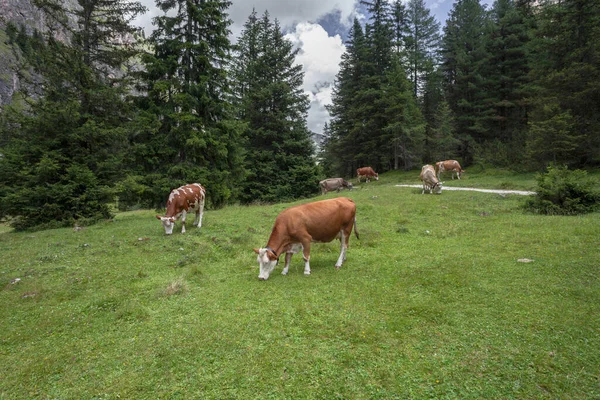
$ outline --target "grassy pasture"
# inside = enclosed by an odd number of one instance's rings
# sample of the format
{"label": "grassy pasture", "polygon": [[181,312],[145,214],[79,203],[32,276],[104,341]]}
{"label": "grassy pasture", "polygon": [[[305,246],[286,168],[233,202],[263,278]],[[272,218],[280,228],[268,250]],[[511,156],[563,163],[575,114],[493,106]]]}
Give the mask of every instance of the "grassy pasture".
{"label": "grassy pasture", "polygon": [[[266,282],[258,281],[258,266],[252,248],[264,246],[276,215],[291,204],[243,207],[235,206],[206,212],[202,231],[193,229],[167,237],[150,209],[119,214],[115,219],[76,231],[69,229],[16,233],[0,228],[0,399],[80,399],[275,398],[304,399],[539,398],[582,399],[600,398],[600,213],[577,217],[545,217],[521,212],[522,196],[448,191],[440,195],[421,195],[420,189],[394,187],[396,183],[419,183],[414,172],[385,174],[380,180],[340,194],[356,200],[359,241],[352,235],[347,261],[339,271],[333,267],[339,253],[339,242],[312,245],[311,276],[304,277],[301,256],[294,256],[288,277],[280,275],[281,264]],[[469,171],[461,182],[445,178],[445,185],[534,190],[534,175],[512,176],[501,172]],[[334,192],[316,199],[338,196]],[[534,262],[517,262],[524,257]]]}

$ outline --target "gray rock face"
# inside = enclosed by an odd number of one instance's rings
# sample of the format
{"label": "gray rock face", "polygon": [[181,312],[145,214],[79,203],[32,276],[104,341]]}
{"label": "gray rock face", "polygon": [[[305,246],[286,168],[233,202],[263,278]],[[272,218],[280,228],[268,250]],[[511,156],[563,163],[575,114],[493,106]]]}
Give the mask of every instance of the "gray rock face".
{"label": "gray rock face", "polygon": [[[0,110],[7,104],[11,102],[14,94],[19,88],[21,84],[18,74],[16,72],[16,60],[10,45],[8,43],[8,37],[6,33],[6,29],[7,23],[11,22],[17,26],[25,26],[28,32],[31,33],[35,30],[42,32],[47,32],[47,21],[43,13],[28,0],[0,0]],[[58,34],[55,36],[60,40],[66,40],[66,35],[57,29]],[[73,0],[67,0],[67,6],[74,5]]]}

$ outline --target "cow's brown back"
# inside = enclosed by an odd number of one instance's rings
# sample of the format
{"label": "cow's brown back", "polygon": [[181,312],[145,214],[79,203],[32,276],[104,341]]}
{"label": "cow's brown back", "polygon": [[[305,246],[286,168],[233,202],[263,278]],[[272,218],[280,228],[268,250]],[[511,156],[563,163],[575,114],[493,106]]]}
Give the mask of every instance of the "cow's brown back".
{"label": "cow's brown back", "polygon": [[356,206],[353,200],[343,197],[332,199],[319,201],[296,206],[287,209],[280,213],[276,220],[274,229],[280,229],[286,231],[290,238],[294,240],[298,240],[307,232],[311,236],[313,241],[320,242],[329,242],[338,237],[340,230],[345,227],[354,222],[356,211]]}

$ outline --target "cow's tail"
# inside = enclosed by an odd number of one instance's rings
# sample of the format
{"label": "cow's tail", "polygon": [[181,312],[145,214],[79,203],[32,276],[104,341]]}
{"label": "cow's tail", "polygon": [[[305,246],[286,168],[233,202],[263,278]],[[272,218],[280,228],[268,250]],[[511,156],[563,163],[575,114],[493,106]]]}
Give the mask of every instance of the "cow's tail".
{"label": "cow's tail", "polygon": [[356,215],[354,215],[354,232],[357,239],[359,239],[359,234],[357,230],[356,219]]}

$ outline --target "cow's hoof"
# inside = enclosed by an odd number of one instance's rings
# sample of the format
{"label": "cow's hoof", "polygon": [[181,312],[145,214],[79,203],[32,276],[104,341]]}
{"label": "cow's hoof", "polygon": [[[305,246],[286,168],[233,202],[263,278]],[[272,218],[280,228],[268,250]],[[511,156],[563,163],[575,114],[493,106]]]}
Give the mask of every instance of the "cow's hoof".
{"label": "cow's hoof", "polygon": [[304,275],[308,276],[309,275],[312,273],[310,271],[306,272],[308,271],[304,271]]}

